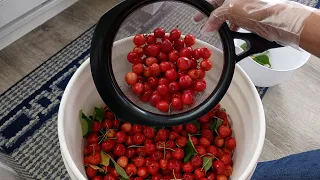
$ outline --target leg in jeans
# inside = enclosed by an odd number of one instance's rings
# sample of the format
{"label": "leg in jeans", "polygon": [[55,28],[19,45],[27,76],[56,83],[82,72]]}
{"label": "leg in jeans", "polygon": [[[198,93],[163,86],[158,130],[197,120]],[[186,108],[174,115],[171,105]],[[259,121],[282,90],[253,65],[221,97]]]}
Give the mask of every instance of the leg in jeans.
{"label": "leg in jeans", "polygon": [[252,180],[310,180],[320,180],[320,150],[313,150],[315,151],[310,151],[292,155],[282,158],[278,160],[263,162],[259,163],[253,175]]}

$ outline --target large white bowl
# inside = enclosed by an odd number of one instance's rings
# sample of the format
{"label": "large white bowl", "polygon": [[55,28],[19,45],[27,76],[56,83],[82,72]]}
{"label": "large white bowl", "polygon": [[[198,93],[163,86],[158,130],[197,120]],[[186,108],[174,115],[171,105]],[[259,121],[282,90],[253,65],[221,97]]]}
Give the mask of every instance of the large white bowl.
{"label": "large white bowl", "polygon": [[[234,164],[233,169],[232,180],[241,180],[250,179],[258,161],[264,143],[265,133],[265,121],[264,112],[260,98],[253,84],[243,70],[237,64],[234,75],[233,80],[228,91],[220,103],[228,112],[232,120],[232,125],[233,131],[237,144],[233,159]],[[82,137],[81,127],[79,117],[79,111],[82,109],[84,113],[92,113],[93,106],[103,106],[104,104],[99,95],[95,87],[91,74],[89,59],[80,66],[69,82],[63,95],[59,109],[58,118],[58,133],[61,151],[64,163],[68,172],[72,179],[85,180],[86,176],[83,159],[83,149],[85,141]],[[196,42],[200,45],[209,47],[213,52],[216,58],[223,58],[222,53],[213,47],[200,41]],[[125,41],[132,40],[132,38],[128,38],[115,43],[115,45],[124,43]]]}
{"label": "large white bowl", "polygon": [[[299,51],[291,47],[283,47],[269,50],[268,56],[270,60],[271,68],[266,67],[259,64],[249,57],[244,59],[238,63],[240,66],[247,74],[254,84],[255,86],[264,87],[269,87],[274,86],[286,81],[291,77],[295,70],[296,70],[302,66],[308,61],[310,57],[309,53],[303,50]],[[244,42],[244,41],[237,39],[234,40],[236,46],[240,47]],[[242,48],[237,48],[237,53],[243,52]],[[241,29],[240,28],[239,32],[248,32],[248,31]]]}

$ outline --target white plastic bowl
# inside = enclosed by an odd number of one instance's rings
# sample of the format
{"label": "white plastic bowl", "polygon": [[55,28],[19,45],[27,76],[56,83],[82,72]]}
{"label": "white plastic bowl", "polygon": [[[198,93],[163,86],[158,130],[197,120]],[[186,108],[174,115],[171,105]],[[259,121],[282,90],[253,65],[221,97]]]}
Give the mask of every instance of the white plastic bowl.
{"label": "white plastic bowl", "polygon": [[[247,74],[254,84],[255,86],[264,87],[270,87],[281,83],[286,81],[292,76],[293,72],[305,64],[310,58],[310,54],[305,51],[301,50],[301,51],[295,49],[291,47],[283,47],[269,50],[268,56],[270,60],[271,68],[266,67],[259,64],[249,57],[244,59],[238,63],[240,66]],[[234,41],[236,46],[240,47],[245,42],[236,38]],[[240,48],[237,48],[237,54],[244,51]],[[241,29],[240,28],[239,32],[248,32],[248,31]]]}
{"label": "white plastic bowl", "polygon": [[[260,98],[253,84],[243,70],[237,64],[234,75],[233,80],[228,91],[221,102],[222,107],[226,109],[232,120],[232,125],[233,131],[237,144],[233,159],[234,164],[233,169],[232,180],[241,180],[250,179],[254,170],[263,147],[265,135],[265,121],[264,112]],[[58,116],[58,133],[61,151],[64,163],[70,176],[72,179],[85,180],[86,176],[83,159],[83,149],[85,141],[82,137],[81,127],[79,117],[79,111],[82,109],[84,113],[91,114],[94,106],[103,106],[104,104],[99,95],[95,87],[91,74],[89,59],[81,65],[71,79],[66,88],[61,101]],[[222,52],[209,45],[198,41],[199,45],[206,46],[212,50],[216,58],[223,58]],[[117,41],[115,45],[124,43],[124,41],[131,41],[126,44],[131,43],[132,37]]]}

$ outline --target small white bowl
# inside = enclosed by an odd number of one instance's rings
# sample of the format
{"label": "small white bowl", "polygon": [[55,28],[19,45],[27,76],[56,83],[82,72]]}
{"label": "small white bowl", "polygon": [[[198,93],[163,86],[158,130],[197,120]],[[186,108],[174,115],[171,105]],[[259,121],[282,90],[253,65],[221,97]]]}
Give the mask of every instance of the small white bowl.
{"label": "small white bowl", "polygon": [[[310,57],[309,53],[303,50],[299,51],[291,47],[283,47],[269,50],[268,56],[271,64],[271,68],[266,67],[261,65],[253,60],[252,58],[248,57],[238,62],[240,66],[247,74],[253,82],[255,86],[264,87],[270,87],[281,83],[286,81],[292,76],[293,72],[302,66],[308,61]],[[237,39],[234,40],[236,46],[240,47],[245,41]],[[236,48],[236,53],[238,54],[244,51],[240,48]],[[238,32],[249,32],[242,29]]]}
{"label": "small white bowl", "polygon": [[[233,173],[230,180],[243,180],[250,179],[254,171],[263,147],[265,135],[265,130],[266,126],[264,112],[261,100],[255,87],[242,69],[237,64],[236,66],[233,79],[227,92],[221,102],[221,106],[227,110],[232,120],[233,133],[237,143],[233,158]],[[88,114],[92,113],[94,106],[103,106],[104,104],[96,89],[92,78],[89,59],[79,67],[69,82],[65,90],[60,104],[58,116],[58,134],[63,161],[70,176],[73,180],[86,180],[86,176],[83,159],[83,149],[85,141],[82,137],[79,115],[79,111],[82,109],[84,113]],[[215,48],[201,41],[197,41],[198,45],[207,47],[212,50],[215,58],[223,58],[222,52]],[[133,36],[114,43],[116,47],[121,44],[125,47],[132,43]],[[122,50],[117,55],[122,55],[128,53]]]}

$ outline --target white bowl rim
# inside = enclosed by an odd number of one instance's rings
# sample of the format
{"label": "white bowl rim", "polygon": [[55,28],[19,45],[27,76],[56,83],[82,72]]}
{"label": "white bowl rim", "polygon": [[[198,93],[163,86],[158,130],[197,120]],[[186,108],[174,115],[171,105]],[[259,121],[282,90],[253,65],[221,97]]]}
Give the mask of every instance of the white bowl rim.
{"label": "white bowl rim", "polygon": [[[69,151],[67,147],[67,144],[65,140],[64,127],[64,123],[60,122],[63,118],[64,113],[62,112],[64,108],[67,104],[67,97],[69,97],[69,94],[72,93],[71,88],[76,82],[77,78],[87,66],[90,66],[89,61],[90,63],[90,57],[83,62],[73,75],[68,83],[61,100],[58,113],[58,135],[60,146],[61,151],[70,169],[77,179],[86,180],[86,179],[82,174],[73,161]],[[266,125],[264,111],[260,97],[255,87],[248,76],[242,68],[238,65],[236,65],[236,69],[238,70],[240,74],[243,78],[247,80],[246,83],[252,92],[254,96],[253,98],[258,106],[257,109],[258,109],[259,119],[261,119],[260,127],[260,131],[257,145],[256,149],[248,165],[239,179],[240,180],[248,178],[256,166],[256,162],[258,162],[264,144]],[[131,39],[135,36],[131,36],[117,41],[114,43],[120,43],[127,40]],[[200,40],[197,40],[197,42],[206,43]]]}
{"label": "white bowl rim", "polygon": [[[271,71],[280,72],[286,72],[293,71],[298,69],[307,63],[310,58],[311,54],[306,51],[302,49],[299,49],[301,50],[297,50],[299,51],[306,54],[306,58],[304,60],[300,65],[293,68],[288,69],[284,70],[280,69],[275,69],[269,68],[260,64],[253,60],[250,56],[246,57],[247,58],[248,58],[254,62],[254,63],[263,68]],[[235,44],[234,44],[236,48],[240,48],[243,53],[243,49],[239,46]],[[245,58],[239,61],[239,62],[245,59]],[[283,48],[285,48],[284,46]]]}

